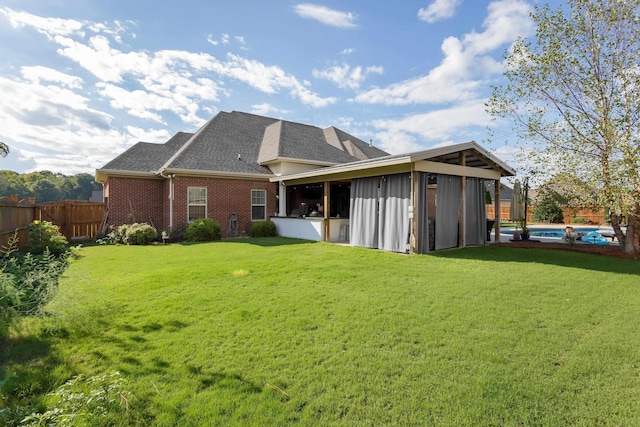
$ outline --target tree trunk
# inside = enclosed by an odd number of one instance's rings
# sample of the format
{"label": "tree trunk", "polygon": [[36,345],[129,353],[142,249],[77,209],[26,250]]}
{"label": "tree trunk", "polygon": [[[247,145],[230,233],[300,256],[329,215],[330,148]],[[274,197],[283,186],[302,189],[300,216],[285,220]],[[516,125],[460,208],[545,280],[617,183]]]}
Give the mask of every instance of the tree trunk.
{"label": "tree trunk", "polygon": [[633,211],[629,213],[626,223],[626,236],[620,228],[620,218],[616,213],[611,213],[610,217],[612,226],[616,236],[620,244],[620,250],[627,253],[631,253],[640,254],[640,204],[636,203],[633,208]]}
{"label": "tree trunk", "polygon": [[640,254],[640,204],[636,203],[634,206],[634,209],[632,213],[630,213],[627,222],[627,227],[625,243],[623,248],[621,248],[624,252],[631,253]]}

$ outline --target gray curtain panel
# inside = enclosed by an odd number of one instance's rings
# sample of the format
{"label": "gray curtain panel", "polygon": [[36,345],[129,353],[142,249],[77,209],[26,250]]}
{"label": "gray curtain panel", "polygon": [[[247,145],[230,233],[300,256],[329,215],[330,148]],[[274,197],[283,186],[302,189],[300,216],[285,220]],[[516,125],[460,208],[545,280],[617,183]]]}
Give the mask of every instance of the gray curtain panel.
{"label": "gray curtain panel", "polygon": [[438,174],[437,179],[436,208],[436,231],[435,250],[458,247],[458,228],[461,188],[461,177],[448,175]]}
{"label": "gray curtain panel", "polygon": [[418,210],[416,219],[417,221],[417,240],[418,238],[417,252],[423,254],[429,252],[429,237],[428,214],[429,216],[428,207],[428,182],[429,174],[422,172],[419,173],[417,192],[417,208]]}
{"label": "gray curtain panel", "polygon": [[407,245],[409,237],[409,219],[408,215],[411,195],[411,177],[409,173],[383,176],[380,186],[379,221],[378,248],[389,251],[405,253],[407,249]]}
{"label": "gray curtain panel", "polygon": [[378,248],[378,203],[379,191],[378,187],[379,177],[370,177],[368,178],[360,178],[352,180],[351,184],[350,207],[350,244],[354,246],[360,246],[370,248]]}
{"label": "gray curtain panel", "polygon": [[466,199],[466,217],[465,240],[467,245],[484,245],[486,240],[486,225],[485,188],[483,179],[475,178],[467,178],[465,195]]}

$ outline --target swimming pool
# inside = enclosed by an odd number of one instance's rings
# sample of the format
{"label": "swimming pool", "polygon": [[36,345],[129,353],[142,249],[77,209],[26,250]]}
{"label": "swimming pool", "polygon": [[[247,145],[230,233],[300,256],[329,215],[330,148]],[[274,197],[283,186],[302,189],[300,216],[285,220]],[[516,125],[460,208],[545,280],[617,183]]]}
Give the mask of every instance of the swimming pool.
{"label": "swimming pool", "polygon": [[[565,228],[555,228],[533,227],[529,227],[530,237],[537,237],[557,239],[562,239],[565,234]],[[580,235],[585,234],[592,231],[597,231],[598,227],[589,226],[579,227],[573,227],[574,231]],[[502,229],[504,234],[512,234],[516,231],[514,227],[510,227]]]}

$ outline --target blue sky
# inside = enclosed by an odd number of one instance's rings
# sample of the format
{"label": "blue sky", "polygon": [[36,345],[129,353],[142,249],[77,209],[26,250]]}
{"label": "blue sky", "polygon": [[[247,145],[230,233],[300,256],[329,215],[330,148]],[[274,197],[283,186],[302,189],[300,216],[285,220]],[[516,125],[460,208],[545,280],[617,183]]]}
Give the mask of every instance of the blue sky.
{"label": "blue sky", "polygon": [[93,172],[138,141],[162,143],[179,131],[193,131],[220,111],[244,111],[323,127],[336,126],[393,154],[473,139],[510,163],[516,147],[508,145],[507,132],[490,142],[486,128],[492,123],[483,106],[490,93],[490,85],[502,82],[502,55],[518,36],[529,37],[535,30],[527,14],[535,0],[456,0],[350,1],[232,0],[218,1],[196,0],[169,1],[127,0],[0,0],[0,140],[8,144],[12,153],[0,161],[0,168],[22,172],[48,170],[69,174]]}

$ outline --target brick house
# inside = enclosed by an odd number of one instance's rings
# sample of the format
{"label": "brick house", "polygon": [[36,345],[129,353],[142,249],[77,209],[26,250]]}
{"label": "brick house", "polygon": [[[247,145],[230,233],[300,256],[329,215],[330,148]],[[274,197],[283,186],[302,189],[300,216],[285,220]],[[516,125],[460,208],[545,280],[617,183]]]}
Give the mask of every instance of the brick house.
{"label": "brick house", "polygon": [[216,219],[221,225],[224,237],[228,237],[232,222],[239,233],[248,233],[253,221],[265,220],[283,210],[279,216],[286,216],[299,206],[300,198],[292,197],[289,205],[284,207],[277,201],[279,185],[269,179],[278,176],[386,156],[387,153],[334,127],[323,128],[235,111],[219,113],[194,133],[179,132],[163,144],[138,143],[96,171],[96,181],[104,185],[104,197],[108,210],[108,225],[115,226],[137,222],[148,222],[161,231],[184,227],[190,220],[206,217]]}

